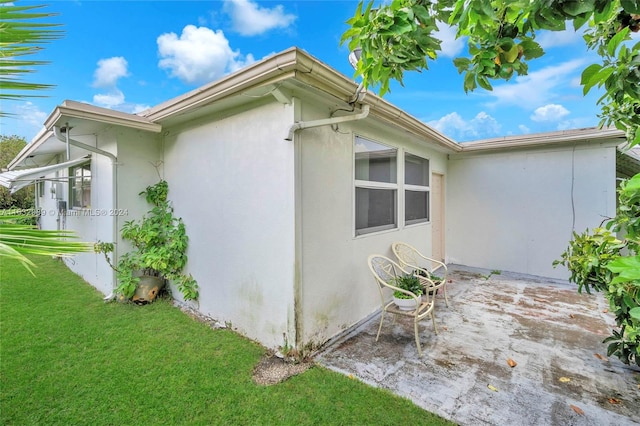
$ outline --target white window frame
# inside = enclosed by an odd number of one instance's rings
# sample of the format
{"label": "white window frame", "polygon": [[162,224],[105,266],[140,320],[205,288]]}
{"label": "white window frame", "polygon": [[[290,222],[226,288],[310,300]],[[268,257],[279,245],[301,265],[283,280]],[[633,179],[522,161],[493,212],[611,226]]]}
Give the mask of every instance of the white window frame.
{"label": "white window frame", "polygon": [[[352,229],[356,238],[363,237],[383,232],[395,231],[409,227],[424,225],[431,222],[431,208],[432,202],[431,197],[432,163],[431,158],[408,151],[402,147],[394,146],[371,139],[366,137],[354,135],[353,145],[354,149],[352,160],[353,174],[353,216]],[[356,158],[355,145],[358,139],[363,139],[379,145],[385,146],[396,150],[396,183],[390,183],[356,179]],[[367,189],[375,189],[394,190],[395,212],[395,224],[385,225],[360,229],[356,229],[357,223],[357,204],[356,193],[358,188]],[[406,155],[417,157],[428,162],[427,173],[428,185],[418,185],[405,183]],[[418,219],[406,220],[406,191],[423,192],[427,193],[427,217]]]}
{"label": "white window frame", "polygon": [[43,176],[40,178],[41,179],[36,181],[37,185],[36,186],[37,192],[36,190],[37,196],[36,194],[37,198],[43,198],[45,194],[45,183],[44,176]]}
{"label": "white window frame", "polygon": [[[69,168],[69,200],[68,204],[70,209],[74,209],[78,210],[83,209],[87,209],[91,208],[91,193],[93,182],[92,183],[93,172],[91,166],[91,161],[87,161],[89,162],[79,164],[79,165]],[[75,196],[75,191],[77,176],[76,178],[75,171],[78,169],[85,170],[87,165],[89,166],[89,184],[88,186],[89,190],[88,205],[81,201],[80,206],[74,206]],[[80,178],[80,180],[84,180],[84,173]],[[84,191],[84,185],[81,186],[83,193]],[[83,202],[84,198],[84,193],[81,197]]]}
{"label": "white window frame", "polygon": [[[353,229],[356,237],[367,235],[384,231],[395,230],[399,229],[400,225],[400,186],[398,183],[401,176],[400,174],[401,168],[400,162],[401,154],[401,150],[397,147],[364,137],[360,136],[355,136],[351,147],[355,147],[356,141],[361,139],[396,150],[395,162],[396,160],[396,183],[391,183],[366,180],[360,180],[355,178],[356,174],[356,153],[354,148],[353,153],[352,162],[353,170],[353,179],[354,183],[353,188]],[[373,189],[390,190],[394,191],[394,209],[395,223],[391,224],[377,226],[360,229],[356,229],[357,223],[357,215],[356,211],[357,207],[356,193],[358,188],[365,189]]]}
{"label": "white window frame", "polygon": [[[429,223],[431,220],[431,193],[430,188],[431,178],[431,161],[429,158],[410,152],[404,151],[402,157],[403,172],[402,175],[403,190],[402,194],[403,210],[403,222],[405,226],[418,225],[416,224]],[[428,186],[421,185],[409,184],[405,183],[406,175],[405,177],[406,159],[407,154],[419,158],[428,162],[427,172]],[[427,192],[427,217],[420,219],[413,219],[409,221],[406,220],[406,191],[423,192]]]}

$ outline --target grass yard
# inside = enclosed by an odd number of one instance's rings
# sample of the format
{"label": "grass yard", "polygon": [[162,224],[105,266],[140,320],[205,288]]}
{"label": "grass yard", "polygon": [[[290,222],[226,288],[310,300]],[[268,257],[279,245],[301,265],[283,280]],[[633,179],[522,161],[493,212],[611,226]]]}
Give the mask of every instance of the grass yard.
{"label": "grass yard", "polygon": [[60,263],[48,258],[33,258],[38,266],[33,277],[17,263],[0,259],[0,425],[57,424],[62,425],[243,424],[269,425],[280,424],[390,424],[451,424],[406,400],[317,366],[275,386],[258,386],[252,380],[252,370],[265,352],[264,348],[228,330],[215,330],[194,320],[164,300],[143,307],[116,303],[104,304],[102,295]]}

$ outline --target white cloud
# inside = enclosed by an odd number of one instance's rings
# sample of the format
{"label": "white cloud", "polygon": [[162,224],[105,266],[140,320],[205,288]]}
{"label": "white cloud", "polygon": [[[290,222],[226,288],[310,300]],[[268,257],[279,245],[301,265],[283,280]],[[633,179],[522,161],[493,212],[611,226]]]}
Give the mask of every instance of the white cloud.
{"label": "white cloud", "polygon": [[98,94],[94,95],[93,99],[93,103],[103,107],[110,108],[115,107],[124,103],[125,99],[123,92],[116,88],[110,92],[105,94]]}
{"label": "white cloud", "polygon": [[531,131],[528,127],[522,124],[520,124],[519,126],[518,124],[518,129],[524,134],[530,133]]}
{"label": "white cloud", "polygon": [[150,106],[145,104],[126,103],[124,93],[116,88],[109,92],[101,94],[97,94],[93,96],[93,104],[102,107],[133,114],[143,111],[150,108]]}
{"label": "white cloud", "polygon": [[231,16],[234,31],[245,36],[252,36],[261,34],[276,28],[286,28],[296,20],[296,15],[285,13],[283,5],[277,5],[272,8],[265,8],[250,0],[225,0],[223,10]]}
{"label": "white cloud", "polygon": [[492,116],[482,111],[469,121],[464,120],[457,112],[450,113],[437,120],[428,122],[427,124],[445,134],[455,140],[462,141],[466,141],[474,139],[488,138],[500,135],[501,130],[501,126]]}
{"label": "white cloud", "polygon": [[179,38],[175,33],[167,33],[160,35],[157,39],[158,49],[160,57],[159,67],[168,70],[171,76],[176,77],[187,83],[202,83],[214,80],[229,72],[232,72],[255,61],[251,53],[243,57],[238,51],[234,51],[229,47],[229,42],[221,30],[214,31],[205,27],[196,27],[192,25],[186,25]]}
{"label": "white cloud", "polygon": [[537,108],[534,112],[530,117],[531,121],[542,122],[552,122],[559,121],[570,113],[566,108],[561,105],[557,104],[547,104],[547,105]]}
{"label": "white cloud", "polygon": [[434,33],[434,36],[442,41],[441,46],[441,55],[447,57],[455,57],[461,53],[466,43],[466,37],[458,38],[456,39],[457,28],[440,23],[438,23],[438,31]]}
{"label": "white cloud", "polygon": [[98,67],[94,73],[94,80],[93,87],[111,87],[115,86],[120,78],[129,76],[128,69],[128,64],[124,57],[111,57],[113,58],[102,59],[97,62]]}
{"label": "white cloud", "polygon": [[16,106],[15,111],[16,115],[20,117],[20,120],[27,124],[30,127],[38,129],[43,126],[44,121],[47,117],[47,114],[39,109],[36,105],[31,102],[27,101]]}
{"label": "white cloud", "polygon": [[517,105],[528,109],[532,109],[540,105],[546,104],[554,97],[558,96],[559,88],[569,86],[569,82],[575,78],[573,74],[576,70],[580,70],[585,63],[585,59],[576,59],[554,66],[547,67],[537,71],[532,72],[525,76],[516,77],[514,82],[497,86],[488,95],[496,97],[495,101],[490,106],[509,104]]}
{"label": "white cloud", "polygon": [[540,44],[543,49],[548,49],[553,47],[570,45],[576,43],[585,43],[582,37],[584,33],[584,29],[580,29],[579,31],[574,31],[572,23],[567,23],[567,29],[560,31],[542,31],[537,34],[536,41]]}
{"label": "white cloud", "polygon": [[557,124],[557,130],[562,130],[584,128],[597,126],[597,122],[594,123],[594,117],[577,117],[579,118],[574,118],[561,121]]}

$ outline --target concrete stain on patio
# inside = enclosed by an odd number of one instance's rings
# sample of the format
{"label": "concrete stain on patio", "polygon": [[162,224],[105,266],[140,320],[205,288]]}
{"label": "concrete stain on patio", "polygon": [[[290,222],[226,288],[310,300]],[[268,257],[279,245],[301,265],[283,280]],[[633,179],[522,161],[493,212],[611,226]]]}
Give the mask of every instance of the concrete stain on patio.
{"label": "concrete stain on patio", "polygon": [[[385,318],[379,341],[375,342],[379,319],[378,315],[331,343],[318,354],[316,361],[325,366],[413,400],[419,406],[462,425],[624,425],[640,423],[640,368],[625,365],[616,358],[606,358],[606,344],[601,343],[615,325],[614,316],[607,312],[608,305],[601,295],[578,294],[576,286],[568,283],[509,273],[483,278],[487,271],[452,266],[448,288],[450,307],[446,307],[441,295],[436,298],[436,323],[440,334],[435,335],[430,319],[420,322],[420,334],[424,356],[419,359],[414,339],[412,321],[407,318],[398,318],[394,323],[391,315]],[[514,368],[506,364],[509,357],[518,363]]]}

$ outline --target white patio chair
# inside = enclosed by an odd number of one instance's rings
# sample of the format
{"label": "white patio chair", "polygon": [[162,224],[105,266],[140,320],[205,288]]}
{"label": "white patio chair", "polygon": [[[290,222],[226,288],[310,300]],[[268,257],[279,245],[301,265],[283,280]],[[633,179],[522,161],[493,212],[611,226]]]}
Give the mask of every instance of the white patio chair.
{"label": "white patio chair", "polygon": [[[433,285],[434,292],[441,288],[443,289],[446,306],[449,307],[446,284],[448,271],[447,267],[444,263],[428,257],[419,252],[415,247],[403,242],[394,242],[392,245],[392,251],[403,267],[412,271],[418,271],[421,278],[428,277],[429,279],[424,281],[426,287]],[[438,271],[438,279],[434,279],[434,272]]]}
{"label": "white patio chair", "polygon": [[[420,358],[422,353],[418,330],[418,322],[428,316],[431,317],[435,333],[438,334],[433,311],[434,304],[432,299],[428,294],[421,296],[399,288],[394,285],[396,277],[409,273],[404,270],[394,261],[382,255],[372,255],[368,257],[368,265],[375,279],[381,298],[381,316],[376,341],[378,341],[386,311],[395,315],[400,315],[413,317],[415,340]],[[412,296],[416,304],[416,309],[408,310],[403,310],[397,307],[394,301],[387,302],[383,291],[385,287],[393,291],[400,291],[408,295]]]}

